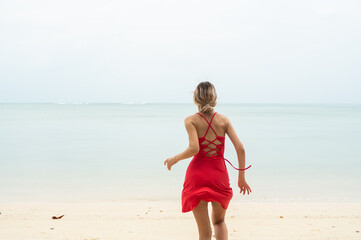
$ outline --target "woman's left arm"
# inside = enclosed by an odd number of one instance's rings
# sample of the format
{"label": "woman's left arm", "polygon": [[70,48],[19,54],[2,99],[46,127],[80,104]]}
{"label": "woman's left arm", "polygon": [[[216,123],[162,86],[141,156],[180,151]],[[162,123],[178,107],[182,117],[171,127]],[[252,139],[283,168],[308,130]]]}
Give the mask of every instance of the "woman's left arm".
{"label": "woman's left arm", "polygon": [[199,152],[199,148],[198,135],[195,127],[191,121],[190,117],[186,117],[184,121],[185,127],[187,131],[189,139],[189,146],[183,152],[176,155],[167,159],[164,161],[164,165],[168,164],[167,165],[168,170],[171,170],[171,167],[175,164],[181,160],[186,159],[195,155]]}

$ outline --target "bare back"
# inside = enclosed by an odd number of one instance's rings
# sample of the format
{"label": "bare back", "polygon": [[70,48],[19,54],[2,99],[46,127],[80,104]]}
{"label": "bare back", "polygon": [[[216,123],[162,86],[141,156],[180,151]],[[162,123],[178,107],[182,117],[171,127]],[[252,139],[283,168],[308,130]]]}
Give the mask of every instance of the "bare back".
{"label": "bare back", "polygon": [[[198,114],[194,114],[193,116],[192,114],[192,123],[195,127],[197,131],[198,137],[204,137],[207,139],[213,139],[217,136],[215,134],[211,129],[207,132],[206,136],[204,136],[206,132],[208,127],[208,123],[199,115]],[[218,136],[225,137],[228,123],[227,119],[221,114],[217,112],[212,121],[211,125],[216,132]],[[209,121],[210,121],[214,113],[215,112],[211,112],[206,114],[202,113],[203,116]]]}
{"label": "bare back", "polygon": [[[216,135],[223,137],[228,136],[237,151],[239,150],[243,151],[244,147],[242,143],[238,137],[232,124],[228,117],[224,115],[217,112],[212,121],[211,126],[213,127],[214,131],[209,130],[205,136],[204,136],[208,127],[208,123],[198,114],[194,114],[190,116],[192,124],[195,126],[198,136],[198,138],[203,137],[203,136],[208,140],[214,139]],[[202,114],[208,121],[210,121],[214,112],[214,111]],[[213,143],[219,144],[218,140]],[[216,133],[215,135],[214,130]]]}

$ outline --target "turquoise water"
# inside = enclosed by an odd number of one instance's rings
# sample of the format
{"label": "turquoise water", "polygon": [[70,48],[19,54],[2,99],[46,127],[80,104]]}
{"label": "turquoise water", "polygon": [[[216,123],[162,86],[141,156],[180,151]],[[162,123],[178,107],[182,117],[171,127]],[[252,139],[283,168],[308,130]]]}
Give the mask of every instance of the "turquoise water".
{"label": "turquoise water", "polygon": [[[183,121],[185,117],[197,111],[194,104],[0,104],[0,199],[4,201],[31,200],[95,200],[139,199],[180,199],[186,169],[191,159],[180,161],[169,172],[163,164],[166,158],[182,152],[189,144]],[[234,195],[233,201],[361,201],[361,105],[303,105],[219,104],[215,111],[228,115],[246,149],[246,165],[253,164],[246,172],[246,178],[252,190],[251,195],[240,195],[237,185],[237,171],[226,162]],[[227,136],[225,150],[225,157],[237,166],[236,152]]]}

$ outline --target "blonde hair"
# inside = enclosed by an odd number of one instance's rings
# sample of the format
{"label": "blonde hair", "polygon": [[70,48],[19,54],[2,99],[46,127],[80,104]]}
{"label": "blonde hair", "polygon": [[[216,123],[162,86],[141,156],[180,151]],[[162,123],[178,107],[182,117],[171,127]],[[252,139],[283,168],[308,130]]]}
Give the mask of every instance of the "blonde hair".
{"label": "blonde hair", "polygon": [[213,110],[217,103],[217,96],[215,88],[213,84],[207,81],[199,83],[194,92],[193,96],[193,100],[196,105],[197,105],[200,112],[204,113],[213,111]]}

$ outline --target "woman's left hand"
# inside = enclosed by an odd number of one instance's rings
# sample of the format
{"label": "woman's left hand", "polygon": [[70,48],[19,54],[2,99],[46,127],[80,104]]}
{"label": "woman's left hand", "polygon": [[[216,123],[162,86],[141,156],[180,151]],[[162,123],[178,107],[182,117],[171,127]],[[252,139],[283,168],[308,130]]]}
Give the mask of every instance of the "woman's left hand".
{"label": "woman's left hand", "polygon": [[167,165],[168,170],[171,170],[171,167],[178,162],[178,161],[175,156],[170,158],[169,158],[164,161],[164,165],[168,164]]}

